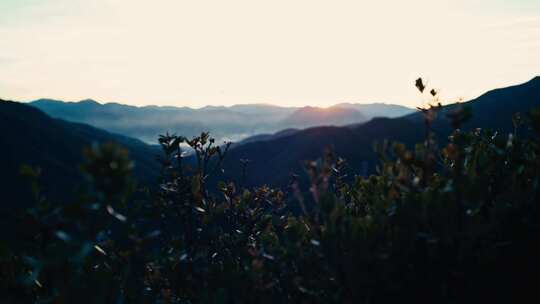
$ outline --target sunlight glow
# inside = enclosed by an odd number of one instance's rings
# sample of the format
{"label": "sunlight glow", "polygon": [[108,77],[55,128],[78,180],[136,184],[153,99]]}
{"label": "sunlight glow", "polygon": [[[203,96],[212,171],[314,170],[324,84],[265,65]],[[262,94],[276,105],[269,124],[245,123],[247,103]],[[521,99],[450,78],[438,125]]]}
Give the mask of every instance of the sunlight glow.
{"label": "sunlight glow", "polygon": [[489,89],[524,82],[540,73],[540,1],[458,0],[369,1],[275,0],[182,1],[174,0],[1,0],[0,8],[0,97],[26,101],[43,97],[71,100],[90,98],[138,105],[153,104],[200,107],[206,105],[228,105],[242,103],[266,103],[297,106],[303,105],[326,106],[341,102],[386,102],[415,106],[421,101],[412,83],[416,77],[423,76],[431,86],[439,87],[443,99],[449,102],[462,98],[469,99]]}

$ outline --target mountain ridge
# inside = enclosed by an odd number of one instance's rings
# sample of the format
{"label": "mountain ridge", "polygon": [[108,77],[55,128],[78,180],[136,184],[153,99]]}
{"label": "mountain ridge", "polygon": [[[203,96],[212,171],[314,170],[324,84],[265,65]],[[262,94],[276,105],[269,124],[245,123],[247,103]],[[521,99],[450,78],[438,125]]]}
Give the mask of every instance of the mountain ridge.
{"label": "mountain ridge", "polygon": [[[419,111],[405,116],[391,119],[385,118],[377,118],[358,125],[339,127],[317,127],[298,131],[279,138],[251,142],[233,147],[229,152],[224,174],[214,179],[240,181],[238,159],[250,159],[247,171],[249,181],[253,178],[253,185],[263,183],[275,186],[286,186],[291,173],[303,175],[303,181],[307,182],[303,167],[303,161],[318,159],[323,155],[325,147],[334,147],[335,154],[346,159],[350,168],[350,175],[374,173],[376,168],[377,157],[373,150],[373,143],[386,140],[403,142],[411,148],[416,143],[423,141],[425,130],[423,116]],[[524,113],[534,107],[540,107],[540,77],[536,77],[525,83],[489,91],[477,98],[463,103],[444,106],[433,123],[433,129],[441,142],[445,142],[451,128],[445,114],[463,105],[471,107],[473,114],[472,118],[462,126],[465,130],[475,128],[493,129],[504,133],[513,132],[512,115],[515,111]]]}
{"label": "mountain ridge", "polygon": [[49,189],[48,196],[54,200],[66,197],[76,189],[82,178],[78,169],[83,160],[82,149],[96,143],[114,142],[128,149],[131,159],[135,162],[134,173],[140,182],[146,185],[155,184],[159,173],[159,164],[156,157],[160,154],[159,147],[147,145],[139,140],[101,130],[85,124],[68,122],[60,119],[53,119],[38,109],[25,104],[0,99],[0,126],[3,131],[0,141],[0,164],[3,169],[0,173],[0,179],[3,186],[3,197],[14,201],[29,202],[28,192],[25,187],[28,183],[20,177],[19,170],[22,165],[28,165],[41,168],[43,177],[39,179],[45,189]]}
{"label": "mountain ridge", "polygon": [[[253,135],[278,132],[282,129],[292,127],[301,129],[318,125],[342,125],[354,122],[365,121],[371,117],[362,118],[360,114],[356,114],[356,118],[352,117],[354,112],[343,110],[340,106],[338,111],[343,111],[341,116],[314,115],[312,119],[296,121],[287,118],[298,111],[303,112],[307,108],[284,107],[262,104],[238,105],[217,107],[211,106],[195,109],[184,107],[133,106],[116,103],[106,103],[102,104],[94,100],[83,102],[65,102],[49,99],[40,99],[28,104],[42,110],[52,117],[88,124],[102,129],[140,139],[148,143],[156,143],[159,135],[168,132],[190,137],[196,136],[203,132],[209,131],[219,141],[239,141]],[[384,116],[386,108],[381,108],[378,114]],[[334,109],[321,109],[322,112],[330,112]]]}

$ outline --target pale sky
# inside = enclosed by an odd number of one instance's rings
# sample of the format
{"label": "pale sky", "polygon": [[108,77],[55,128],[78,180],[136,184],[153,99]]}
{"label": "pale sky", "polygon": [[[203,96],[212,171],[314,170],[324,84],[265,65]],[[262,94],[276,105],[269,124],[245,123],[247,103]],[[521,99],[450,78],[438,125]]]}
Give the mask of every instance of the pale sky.
{"label": "pale sky", "polygon": [[440,89],[442,98],[449,102],[460,98],[469,99],[489,89],[520,83],[540,74],[540,0],[355,0],[215,0],[0,0],[0,98],[27,101],[43,97],[70,100],[90,98],[136,105],[150,104],[201,107],[207,105],[227,105],[243,103],[269,103],[291,106],[326,106],[341,102],[386,102],[415,106],[422,102],[412,82],[422,75],[430,85]]}

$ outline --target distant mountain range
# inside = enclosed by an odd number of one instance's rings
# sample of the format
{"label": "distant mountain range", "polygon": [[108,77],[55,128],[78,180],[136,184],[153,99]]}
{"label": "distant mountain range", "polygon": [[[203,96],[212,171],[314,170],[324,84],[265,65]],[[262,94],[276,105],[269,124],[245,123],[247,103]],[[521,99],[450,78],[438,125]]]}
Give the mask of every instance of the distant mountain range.
{"label": "distant mountain range", "polygon": [[[135,175],[142,184],[155,184],[159,173],[159,164],[156,159],[160,152],[159,147],[148,145],[139,140],[111,133],[86,125],[52,118],[36,108],[17,102],[5,101],[0,99],[0,128],[2,132],[0,138],[0,188],[3,204],[24,204],[30,201],[28,183],[21,178],[19,172],[22,165],[28,165],[41,168],[42,175],[39,181],[47,191],[48,198],[61,199],[69,196],[77,187],[81,181],[79,167],[83,160],[82,155],[83,148],[90,146],[94,143],[113,142],[121,145],[128,149],[135,164]],[[89,104],[83,101],[82,106]]]}
{"label": "distant mountain range", "polygon": [[354,110],[358,111],[368,119],[379,117],[394,118],[403,116],[415,111],[413,109],[406,107],[398,105],[379,103],[362,104],[354,103],[341,103],[334,106],[336,108],[354,109]]}
{"label": "distant mountain range", "polygon": [[342,126],[351,124],[364,122],[369,119],[361,112],[356,109],[341,107],[320,108],[314,107],[303,107],[305,108],[298,109],[285,119],[282,122],[284,126],[296,128],[304,128],[318,126]]}
{"label": "distant mountain range", "polygon": [[[245,143],[234,146],[229,153],[225,162],[223,175],[215,177],[216,180],[229,180],[240,181],[240,159],[250,160],[246,170],[247,180],[250,186],[264,184],[283,186],[287,184],[292,173],[305,177],[303,166],[305,160],[314,160],[322,157],[325,147],[332,147],[337,155],[347,160],[351,175],[373,173],[378,160],[373,150],[373,144],[384,140],[399,141],[410,146],[423,140],[425,130],[422,113],[416,112],[397,118],[376,118],[366,123],[342,127],[317,127],[304,130],[289,130],[284,133],[269,134],[248,139]],[[513,131],[512,114],[518,112],[527,113],[532,107],[540,107],[540,77],[536,77],[527,83],[490,91],[475,99],[461,104],[471,107],[474,116],[463,127],[469,129],[478,127],[492,129],[508,133]],[[441,142],[445,142],[451,128],[445,114],[461,105],[454,104],[443,107],[432,125]]]}
{"label": "distant mountain range", "polygon": [[404,106],[378,103],[374,104],[342,104],[326,109],[311,107],[296,108],[259,104],[236,105],[229,107],[223,107],[207,106],[200,109],[194,109],[186,107],[164,107],[152,106],[138,107],[113,103],[101,104],[93,100],[84,100],[77,102],[65,102],[49,99],[41,99],[29,103],[33,106],[43,111],[52,117],[87,124],[113,132],[140,139],[148,143],[157,143],[158,135],[168,132],[189,137],[198,135],[204,131],[209,131],[219,141],[233,141],[237,142],[250,136],[266,133],[273,133],[288,128],[295,128],[302,129],[315,126],[340,126],[356,123],[363,123],[375,117],[396,117],[414,111]]}
{"label": "distant mountain range", "polygon": [[[292,173],[297,174],[305,181],[304,161],[321,158],[326,147],[332,147],[335,154],[347,160],[349,176],[374,172],[377,160],[372,143],[386,140],[402,142],[410,146],[424,139],[424,127],[422,114],[415,112],[396,118],[373,118],[379,111],[370,112],[358,105],[336,105],[323,114],[317,108],[283,108],[266,105],[242,105],[230,107],[208,107],[196,110],[188,108],[162,107],[134,107],[111,103],[103,105],[91,100],[69,103],[47,100],[39,100],[29,105],[21,103],[0,100],[0,125],[2,132],[0,139],[0,179],[2,198],[9,204],[29,202],[27,184],[19,176],[20,166],[24,164],[40,167],[43,173],[41,181],[51,197],[64,197],[75,189],[81,181],[78,168],[82,160],[81,150],[95,142],[116,142],[127,148],[136,165],[135,173],[141,183],[150,185],[155,183],[160,168],[156,159],[160,153],[159,147],[146,144],[139,140],[101,130],[88,125],[53,118],[36,108],[45,108],[53,116],[70,117],[74,120],[91,122],[138,134],[156,135],[172,129],[178,125],[185,126],[185,121],[194,122],[196,117],[227,124],[232,117],[237,117],[236,125],[221,134],[231,134],[247,120],[273,121],[284,129],[279,132],[270,132],[251,137],[233,146],[227,154],[222,175],[210,177],[213,181],[222,180],[244,182],[241,171],[240,159],[249,159],[244,186],[252,186],[266,184],[274,186],[286,186]],[[514,112],[525,113],[533,107],[540,107],[540,76],[526,83],[491,91],[464,104],[473,109],[473,117],[463,128],[491,128],[505,133],[513,131],[511,117]],[[451,129],[443,114],[459,106],[454,104],[443,107],[433,126],[440,142],[444,142]],[[315,119],[337,124],[343,122],[353,123],[347,126],[328,126],[303,129],[285,127],[293,124],[308,125]],[[403,114],[398,107],[384,104],[383,109],[394,109],[393,115]],[[362,117],[368,121],[360,124],[354,122]],[[161,129],[164,124],[171,129]],[[200,129],[191,129],[198,133]]]}

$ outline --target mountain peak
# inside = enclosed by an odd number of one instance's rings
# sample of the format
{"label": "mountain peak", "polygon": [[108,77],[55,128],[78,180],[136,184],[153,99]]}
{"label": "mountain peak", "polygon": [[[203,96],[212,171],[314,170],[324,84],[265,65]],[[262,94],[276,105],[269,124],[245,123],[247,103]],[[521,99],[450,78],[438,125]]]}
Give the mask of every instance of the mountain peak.
{"label": "mountain peak", "polygon": [[283,125],[289,127],[301,127],[324,126],[338,126],[362,122],[366,121],[366,117],[360,112],[354,109],[350,109],[338,107],[322,108],[318,107],[306,106],[295,111],[283,121]]}
{"label": "mountain peak", "polygon": [[41,98],[36,100],[30,102],[30,103],[43,104],[47,103],[50,104],[58,104],[63,103],[62,101],[53,99],[45,98]]}
{"label": "mountain peak", "polygon": [[540,75],[538,76],[536,76],[529,81],[529,82],[536,83],[540,83]]}
{"label": "mountain peak", "polygon": [[83,99],[85,100],[81,100],[77,103],[84,104],[91,104],[100,105],[100,103],[99,103],[93,99]]}

